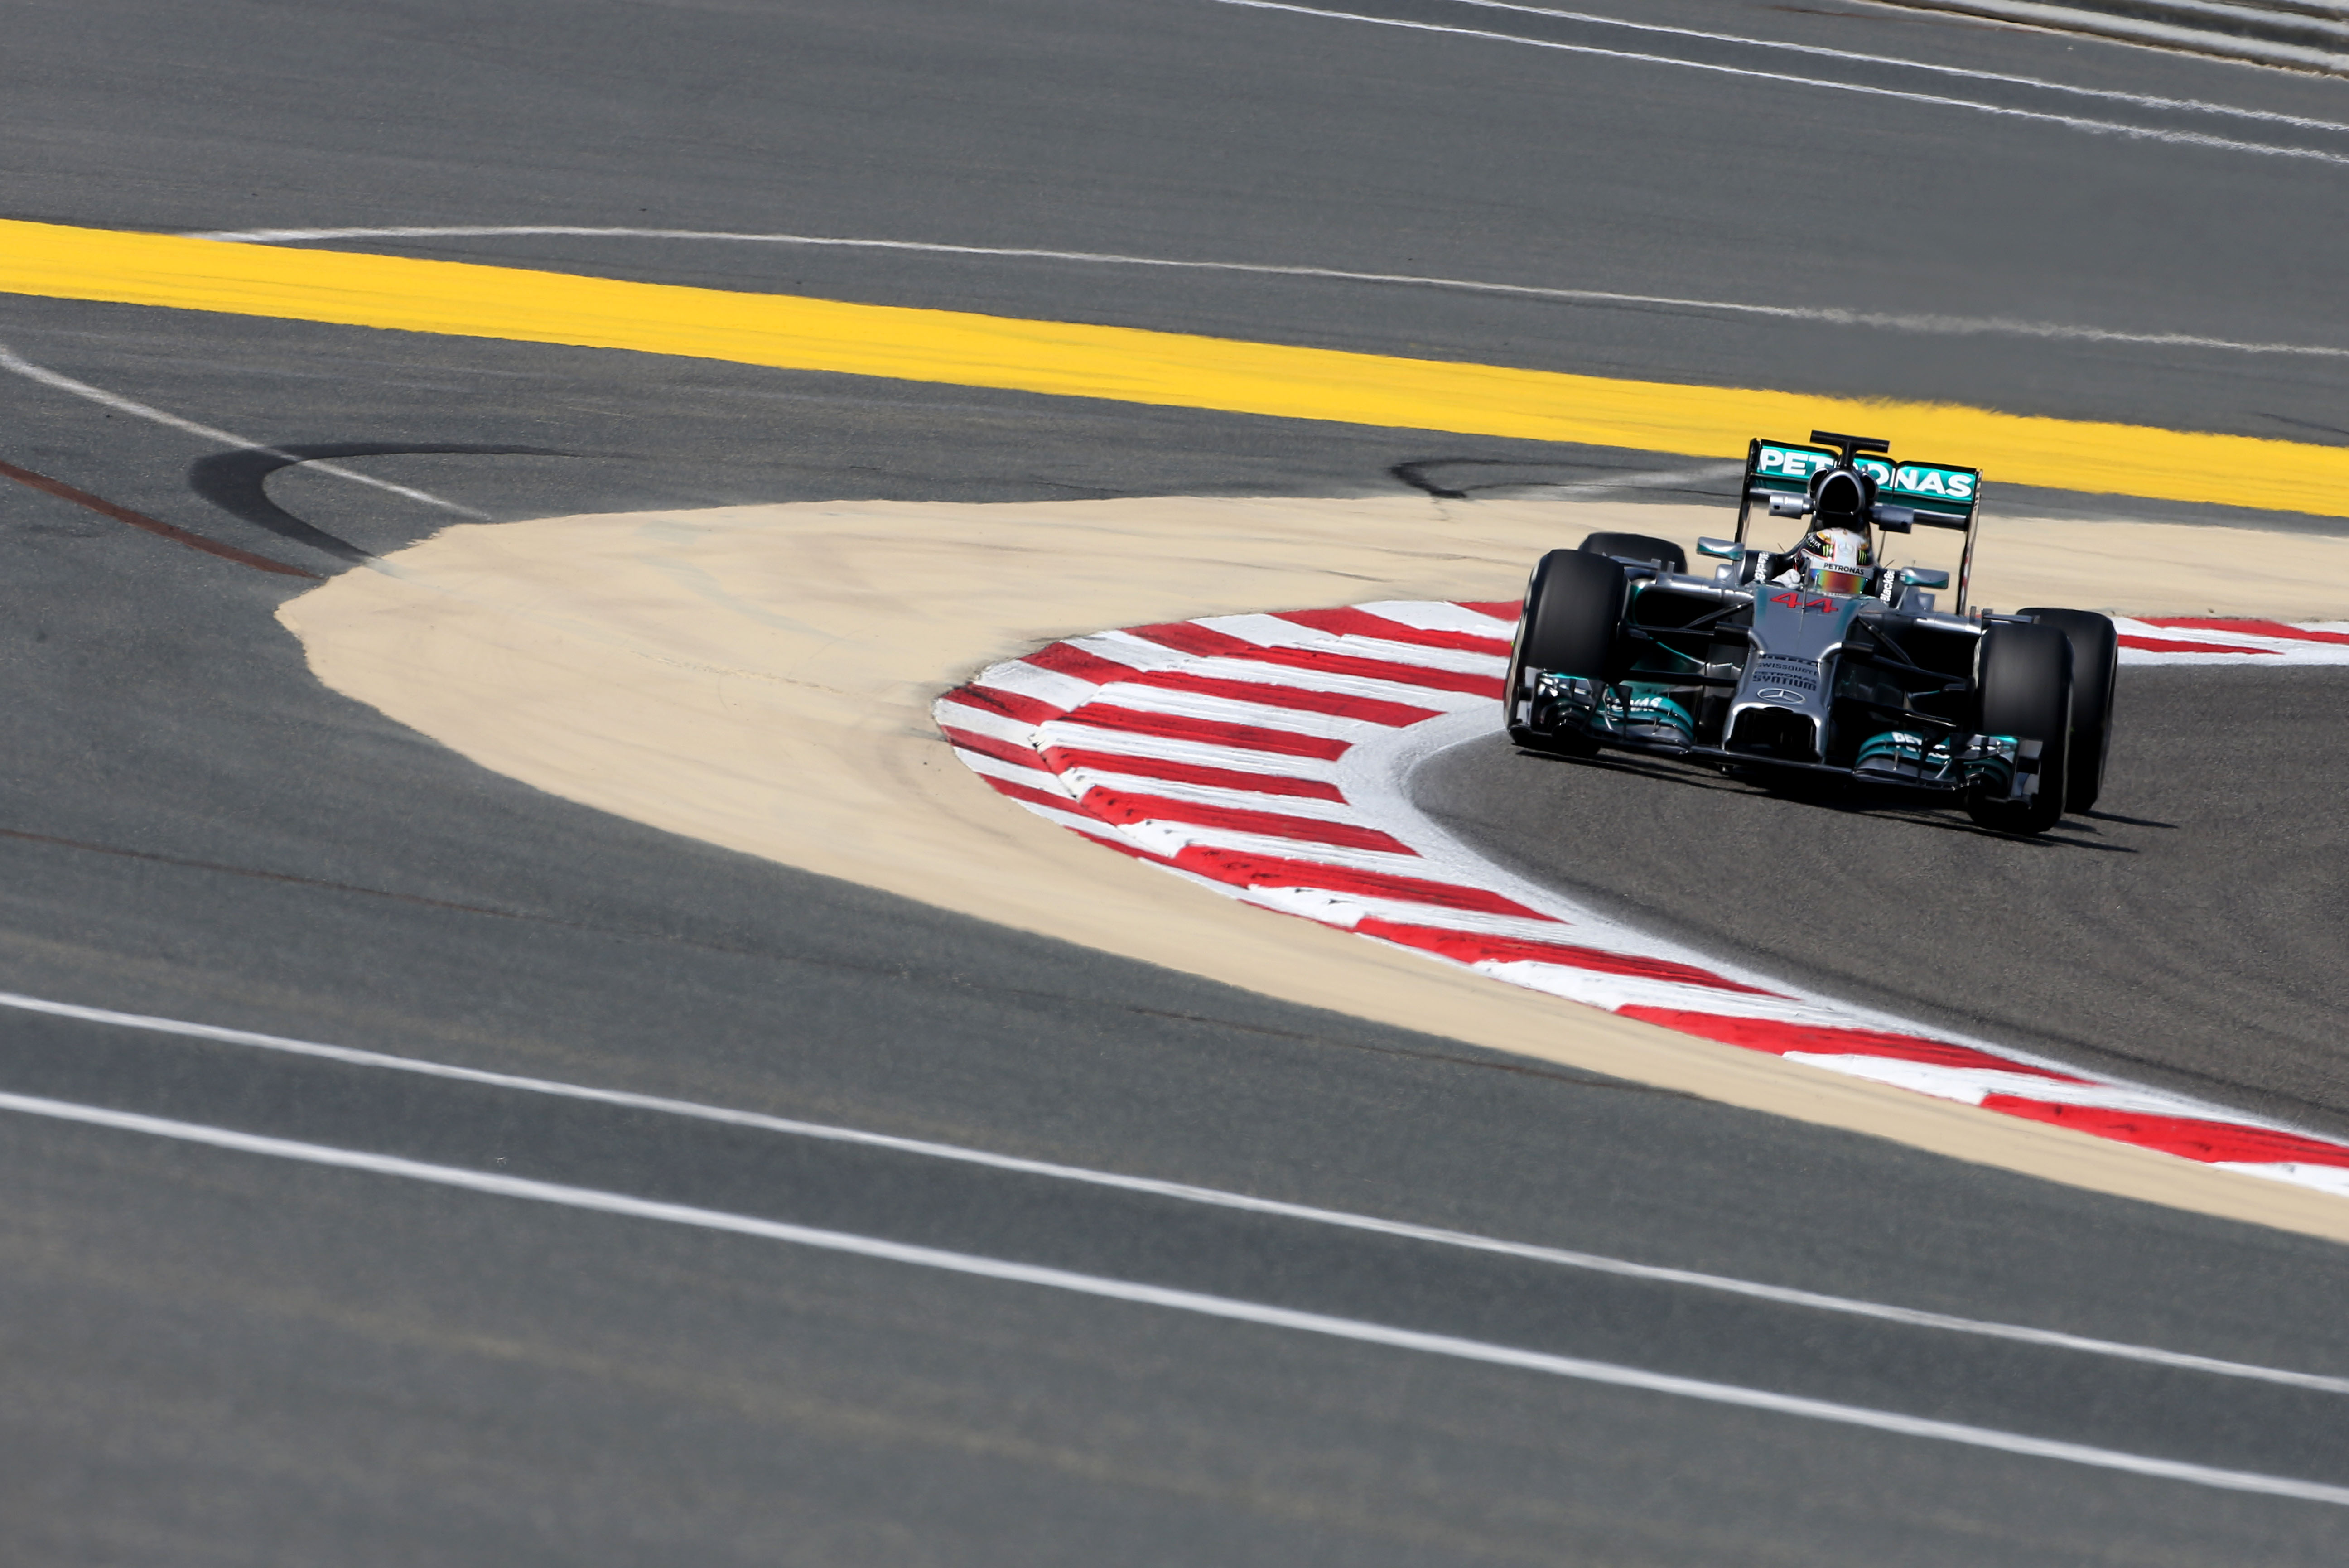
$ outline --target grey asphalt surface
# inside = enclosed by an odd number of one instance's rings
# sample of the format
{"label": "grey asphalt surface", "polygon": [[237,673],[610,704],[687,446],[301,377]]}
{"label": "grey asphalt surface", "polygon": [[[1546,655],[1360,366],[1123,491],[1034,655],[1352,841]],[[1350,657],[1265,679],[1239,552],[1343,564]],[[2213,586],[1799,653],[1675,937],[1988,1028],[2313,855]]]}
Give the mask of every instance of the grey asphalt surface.
{"label": "grey asphalt surface", "polygon": [[2349,1131],[2349,1067],[2338,1038],[2349,989],[2336,959],[2349,942],[2349,902],[2338,877],[2349,844],[2333,803],[2349,749],[2338,715],[2349,695],[2349,671],[2129,667],[2122,673],[2106,787],[2096,806],[2034,839],[1981,831],[1958,812],[1882,792],[1829,789],[1792,794],[1761,781],[1618,753],[1586,766],[1518,752],[1503,738],[1448,752],[1413,776],[1414,799],[1433,816],[1501,862],[1583,896],[1642,926],[1845,997],[2141,1082],[2240,1106],[2338,1137]]}
{"label": "grey asphalt surface", "polygon": [[[2052,1465],[32,1119],[0,1121],[0,1532],[12,1563],[2333,1563],[2349,1529],[2343,1511]],[[2082,1193],[1294,1008],[723,853],[539,796],[322,690],[270,615],[294,585],[1,486],[0,985],[17,992],[869,1127],[1956,1313],[2349,1375],[2339,1248]],[[0,212],[135,228],[564,223],[852,235],[1257,262],[2338,346],[2341,165],[2157,142],[1743,78],[1175,0],[949,5],[25,5],[11,15]],[[2204,1462],[2349,1483],[2343,1399],[1802,1314],[1009,1178],[0,1012],[0,1088],[786,1219]],[[1398,468],[1537,485],[1684,468],[1685,461],[107,306],[5,300],[0,337],[31,361],[263,443],[377,451],[354,464],[497,517],[764,500],[1392,492]],[[1757,321],[1691,307],[1602,308],[1321,281],[662,241],[411,241],[421,254],[1673,379],[1915,397],[2324,441],[2339,435],[2349,359]],[[1542,791],[1583,790],[1615,826],[1744,813],[1765,841],[1890,834],[1922,867],[2144,903],[2191,929],[2192,964],[2152,989],[2066,907],[2043,919],[2120,979],[2196,1013],[2149,1072],[2208,1075],[2230,1020],[2261,1036],[2222,1088],[2338,1112],[2322,976],[2263,1000],[2228,923],[2296,933],[2315,971],[2336,930],[2221,877],[2228,849],[2323,797],[2322,745],[2289,746],[2219,805],[2178,793],[2217,771],[2203,678],[2162,676],[2124,689],[2125,748],[2178,735],[2192,764],[2115,791],[2084,843],[2035,852],[1920,824],[1532,765]],[[0,457],[218,540],[321,572],[428,534],[448,516],[5,377]],[[1865,7],[1686,4],[1640,17],[2349,120],[2339,84]],[[2082,1000],[2043,963],[1984,1027],[2061,1013],[2043,1048],[2121,1052],[2152,999]],[[1433,2],[1381,13],[1624,47],[1620,33]],[[2320,900],[2337,844],[2262,851]],[[2268,688],[2320,730],[2333,684],[2303,676]],[[1769,68],[1886,83],[1891,68],[1769,56]],[[2349,151],[2349,134],[2230,123],[2252,140]],[[1868,156],[1862,215],[1824,201],[1857,147]],[[1526,770],[1496,756],[1454,758],[1464,792]],[[1655,52],[1750,64],[1735,47],[1648,39]],[[2036,88],[1963,84],[1963,96],[2037,108]]]}

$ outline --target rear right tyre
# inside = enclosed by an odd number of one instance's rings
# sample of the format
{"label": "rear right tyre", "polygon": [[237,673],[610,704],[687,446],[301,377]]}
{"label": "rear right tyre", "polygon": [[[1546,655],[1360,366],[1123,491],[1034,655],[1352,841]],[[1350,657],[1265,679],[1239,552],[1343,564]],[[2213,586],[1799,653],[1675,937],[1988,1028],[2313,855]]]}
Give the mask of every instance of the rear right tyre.
{"label": "rear right tyre", "polygon": [[2056,627],[2064,633],[2072,648],[2073,695],[2065,810],[2075,813],[2088,811],[2098,800],[2111,739],[2111,715],[2116,678],[2117,636],[2113,621],[2094,612],[2064,608],[2029,608],[2016,612],[2040,624]]}

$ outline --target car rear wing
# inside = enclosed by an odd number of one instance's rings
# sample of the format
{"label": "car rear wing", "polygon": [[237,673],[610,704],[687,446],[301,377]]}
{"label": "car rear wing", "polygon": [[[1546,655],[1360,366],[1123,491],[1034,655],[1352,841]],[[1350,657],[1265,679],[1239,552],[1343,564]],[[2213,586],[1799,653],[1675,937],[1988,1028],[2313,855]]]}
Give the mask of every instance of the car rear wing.
{"label": "car rear wing", "polygon": [[1754,439],[1750,443],[1741,493],[1735,543],[1744,547],[1752,505],[1781,496],[1807,498],[1815,474],[1847,464],[1876,481],[1878,497],[1870,521],[1887,532],[1909,533],[1915,525],[1961,531],[1964,536],[1954,613],[1963,614],[1970,579],[1981,491],[1980,471],[1953,465],[1901,462],[1889,457],[1885,441],[1813,431],[1811,446]]}

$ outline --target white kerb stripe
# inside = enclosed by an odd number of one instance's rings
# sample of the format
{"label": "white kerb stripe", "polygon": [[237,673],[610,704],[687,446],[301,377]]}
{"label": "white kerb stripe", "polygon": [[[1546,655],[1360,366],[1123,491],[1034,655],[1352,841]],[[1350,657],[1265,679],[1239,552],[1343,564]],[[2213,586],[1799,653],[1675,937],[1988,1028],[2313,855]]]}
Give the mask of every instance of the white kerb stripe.
{"label": "white kerb stripe", "polygon": [[1368,635],[1333,633],[1291,622],[1268,613],[1251,612],[1199,618],[1193,624],[1268,648],[1284,648],[1343,654],[1464,673],[1501,677],[1507,667],[1507,637],[1496,637],[1497,649],[1491,653],[1438,648]]}
{"label": "white kerb stripe", "polygon": [[[956,746],[957,757],[973,772],[986,777],[1000,779],[1055,795],[1069,796],[1071,792],[1061,776],[1023,765],[1005,763],[980,753]],[[1071,805],[1078,804],[1071,797]]]}
{"label": "white kerb stripe", "polygon": [[1273,1305],[585,1189],[306,1143],[33,1096],[0,1093],[0,1109],[245,1153],[596,1212],[736,1234],[912,1266],[1559,1376],[1592,1383],[2223,1490],[2349,1507],[2349,1487],[2220,1468],[1752,1388]]}
{"label": "white kerb stripe", "polygon": [[[1262,702],[1176,689],[1128,683],[1104,689],[1087,707],[1096,705],[1254,730],[1279,732],[1320,740],[1358,740],[1420,720],[1392,722],[1353,717],[1291,707],[1269,701]],[[1071,719],[1082,722],[1086,708],[1070,710]],[[1234,749],[1247,749],[1235,742]]]}
{"label": "white kerb stripe", "polygon": [[[1341,673],[1271,663],[1240,657],[1217,656],[1186,660],[1184,672],[1207,678],[1340,696],[1351,696],[1442,711],[1485,705],[1497,701],[1497,694],[1470,693],[1400,680]],[[1122,692],[1130,683],[1121,682],[1103,689]]]}
{"label": "white kerb stripe", "polygon": [[[1095,786],[1123,794],[1145,794],[1208,805],[1218,805],[1349,825],[1361,824],[1361,815],[1344,802],[1214,785],[1196,784],[1089,766],[1076,766],[1057,776],[1061,789],[1080,796]],[[1274,775],[1262,775],[1268,784],[1276,782]]]}
{"label": "white kerb stripe", "polygon": [[[1050,747],[1089,751],[1136,760],[1156,760],[1320,782],[1331,782],[1338,764],[1324,759],[1109,728],[1087,723],[1081,712],[1074,716],[1049,720],[1030,728],[1022,742],[1039,750]],[[950,722],[963,724],[959,710]]]}

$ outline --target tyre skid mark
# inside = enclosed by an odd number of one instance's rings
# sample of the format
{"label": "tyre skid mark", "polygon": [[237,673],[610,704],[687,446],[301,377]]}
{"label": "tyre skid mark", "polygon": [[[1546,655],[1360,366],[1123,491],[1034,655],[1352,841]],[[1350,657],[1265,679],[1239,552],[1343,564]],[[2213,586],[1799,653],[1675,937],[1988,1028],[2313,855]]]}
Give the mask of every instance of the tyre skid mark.
{"label": "tyre skid mark", "polygon": [[[1410,805],[1402,780],[1422,757],[1499,729],[1496,701],[1518,610],[1514,603],[1389,602],[1134,627],[1067,639],[991,668],[936,701],[933,714],[958,757],[1007,798],[1097,843],[1245,902],[1337,928],[1420,957],[1716,1043],[2240,1172],[2349,1196],[2349,1145],[2223,1106],[2141,1086],[1815,995],[1642,933],[1519,877],[1462,846]],[[2349,665],[2349,624],[2177,618],[2116,618],[2125,664]],[[1200,786],[1206,794],[1141,788],[1152,777]],[[1330,678],[1343,691],[1301,683],[1307,671]]]}

